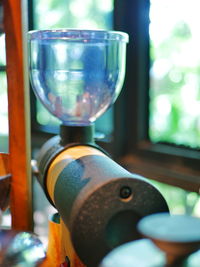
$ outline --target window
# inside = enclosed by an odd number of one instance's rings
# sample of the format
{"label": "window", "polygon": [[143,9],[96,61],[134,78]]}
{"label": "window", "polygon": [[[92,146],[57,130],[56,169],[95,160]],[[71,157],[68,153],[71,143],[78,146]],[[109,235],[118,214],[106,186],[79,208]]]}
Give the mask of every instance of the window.
{"label": "window", "polygon": [[[199,213],[200,203],[198,195],[200,180],[199,122],[198,113],[200,89],[197,85],[198,81],[198,67],[191,68],[180,64],[179,69],[174,64],[169,70],[169,63],[165,64],[176,51],[175,57],[184,60],[185,52],[179,53],[179,47],[185,43],[186,48],[193,39],[191,32],[194,26],[190,24],[186,25],[184,14],[180,13],[182,18],[170,21],[171,28],[165,26],[169,20],[167,13],[162,17],[163,33],[168,30],[170,39],[163,39],[161,43],[157,20],[164,4],[168,6],[170,11],[171,5],[177,9],[181,1],[150,0],[105,1],[105,7],[102,1],[78,1],[56,1],[34,0],[33,5],[33,16],[34,28],[69,27],[80,27],[84,25],[92,28],[97,26],[109,29],[121,30],[127,32],[130,38],[127,51],[127,68],[124,88],[114,107],[106,117],[108,132],[113,134],[113,141],[106,147],[116,160],[130,171],[140,174],[153,180],[169,201],[173,199],[174,211],[178,211],[175,207],[180,206],[179,212],[185,212],[193,210],[195,214]],[[36,123],[44,126],[50,123],[50,118],[41,107],[37,105],[37,113],[32,113],[38,116]],[[190,111],[178,103],[180,90],[182,97],[186,98],[188,93],[190,104],[195,103],[194,110]],[[101,131],[105,130],[105,123],[100,120],[97,128]],[[79,13],[77,6],[83,3],[87,3],[83,9],[83,13]],[[42,16],[48,17],[47,12],[52,16],[52,20],[41,20]],[[186,129],[181,130],[182,124],[189,128],[189,132],[185,135]],[[184,0],[184,7],[187,11],[187,3],[191,4],[190,0]],[[187,86],[194,85],[190,95],[187,90]],[[177,48],[173,51],[174,38]],[[178,112],[176,108],[177,103],[179,107]],[[197,0],[192,5],[198,4]],[[88,18],[92,24],[88,24]],[[185,61],[189,60],[187,55]],[[88,10],[84,9],[87,5]],[[187,124],[187,120],[191,122]]]}
{"label": "window", "polygon": [[[128,47],[127,65],[126,80],[122,97],[115,107],[116,113],[116,118],[123,118],[118,120],[115,126],[115,132],[120,134],[115,136],[116,144],[120,144],[115,149],[116,154],[129,170],[137,172],[146,176],[172,185],[179,186],[185,189],[198,192],[200,183],[199,175],[200,167],[199,161],[200,157],[200,151],[197,149],[192,149],[183,143],[173,141],[161,138],[156,140],[149,133],[155,125],[152,124],[152,117],[149,121],[149,116],[154,116],[159,111],[152,110],[152,101],[156,101],[152,97],[153,86],[152,73],[152,68],[153,64],[150,60],[150,56],[152,57],[153,44],[149,37],[149,22],[153,20],[153,12],[151,8],[154,8],[154,12],[158,12],[159,8],[157,5],[162,1],[151,1],[145,0],[139,1],[126,1],[126,3],[120,1],[116,1],[116,9],[115,15],[116,27],[120,30],[128,32],[130,37],[130,43]],[[166,1],[173,5],[175,1]],[[119,111],[123,110],[122,115]],[[195,98],[194,101],[199,100]]]}
{"label": "window", "polygon": [[183,1],[177,0],[173,1],[165,0],[159,1],[155,0],[151,0],[150,11],[150,58],[151,62],[150,67],[150,126],[149,131],[150,139],[154,142],[160,141],[178,144],[196,148],[200,148],[200,81],[199,77],[200,59],[199,49],[200,43],[199,30],[197,25],[199,24],[199,16],[198,11],[200,7],[200,2],[195,0],[189,1]]}

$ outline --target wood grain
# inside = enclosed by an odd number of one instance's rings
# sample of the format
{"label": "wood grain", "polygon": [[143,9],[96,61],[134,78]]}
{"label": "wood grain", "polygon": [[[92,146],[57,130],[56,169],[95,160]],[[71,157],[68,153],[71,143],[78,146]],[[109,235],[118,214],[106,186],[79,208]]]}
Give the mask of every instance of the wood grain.
{"label": "wood grain", "polygon": [[9,154],[5,153],[0,153],[0,176],[2,176],[6,175],[10,173],[10,165],[9,158]]}
{"label": "wood grain", "polygon": [[31,169],[30,164],[31,160],[30,153],[30,128],[29,91],[29,87],[28,76],[26,39],[27,27],[27,9],[26,7],[27,1],[15,0],[3,0],[4,10],[4,27],[6,35],[6,50],[7,66],[8,98],[9,130],[9,143],[10,165],[10,170],[12,174],[11,185],[11,204],[12,228],[18,230],[32,230],[32,201],[31,178]]}

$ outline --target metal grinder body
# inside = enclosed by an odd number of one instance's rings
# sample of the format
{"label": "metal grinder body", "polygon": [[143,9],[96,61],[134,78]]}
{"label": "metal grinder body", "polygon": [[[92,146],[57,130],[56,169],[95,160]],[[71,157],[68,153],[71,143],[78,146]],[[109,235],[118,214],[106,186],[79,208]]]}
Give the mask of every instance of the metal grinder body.
{"label": "metal grinder body", "polygon": [[39,173],[39,181],[43,188],[49,201],[55,206],[59,213],[66,232],[66,240],[63,236],[66,257],[69,249],[73,249],[82,262],[87,266],[97,266],[104,256],[114,248],[129,241],[139,239],[140,235],[137,230],[136,225],[141,218],[149,214],[168,211],[167,203],[159,191],[144,178],[138,175],[130,173],[114,161],[96,145],[93,143],[88,144],[72,143],[62,147],[60,137],[56,136],[48,141],[42,148],[38,159]]}

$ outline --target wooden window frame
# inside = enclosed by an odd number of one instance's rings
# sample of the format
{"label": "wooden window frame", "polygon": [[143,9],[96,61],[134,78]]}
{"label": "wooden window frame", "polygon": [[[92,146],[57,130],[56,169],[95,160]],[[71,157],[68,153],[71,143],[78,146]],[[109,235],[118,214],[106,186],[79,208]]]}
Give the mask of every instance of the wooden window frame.
{"label": "wooden window frame", "polygon": [[130,38],[127,53],[127,68],[123,94],[120,98],[115,107],[115,145],[115,149],[114,154],[118,161],[122,164],[130,171],[135,172],[149,178],[165,183],[183,188],[190,191],[199,192],[200,186],[200,150],[195,150],[182,146],[178,146],[167,143],[159,143],[153,144],[150,140],[148,135],[149,119],[149,52],[149,16],[150,0],[137,0],[133,1],[129,0],[123,1],[115,0],[115,29],[127,32]]}

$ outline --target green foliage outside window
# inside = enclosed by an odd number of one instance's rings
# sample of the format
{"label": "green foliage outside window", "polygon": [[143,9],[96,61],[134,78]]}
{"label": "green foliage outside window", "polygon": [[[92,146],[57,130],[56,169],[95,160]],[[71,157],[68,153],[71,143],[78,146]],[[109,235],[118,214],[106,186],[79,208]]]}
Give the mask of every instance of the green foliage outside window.
{"label": "green foliage outside window", "polygon": [[180,145],[185,145],[194,148],[200,147],[200,54],[199,17],[200,1],[196,0],[151,0],[150,22],[151,66],[150,75],[151,79],[150,90],[150,128],[149,132],[151,140],[155,142],[161,141],[173,143]]}
{"label": "green foliage outside window", "polygon": [[187,191],[177,187],[172,186],[152,180],[151,181],[158,189],[162,194],[166,200],[168,204],[170,211],[171,214],[186,214],[195,216],[200,217],[200,196],[198,193],[192,192]]}

